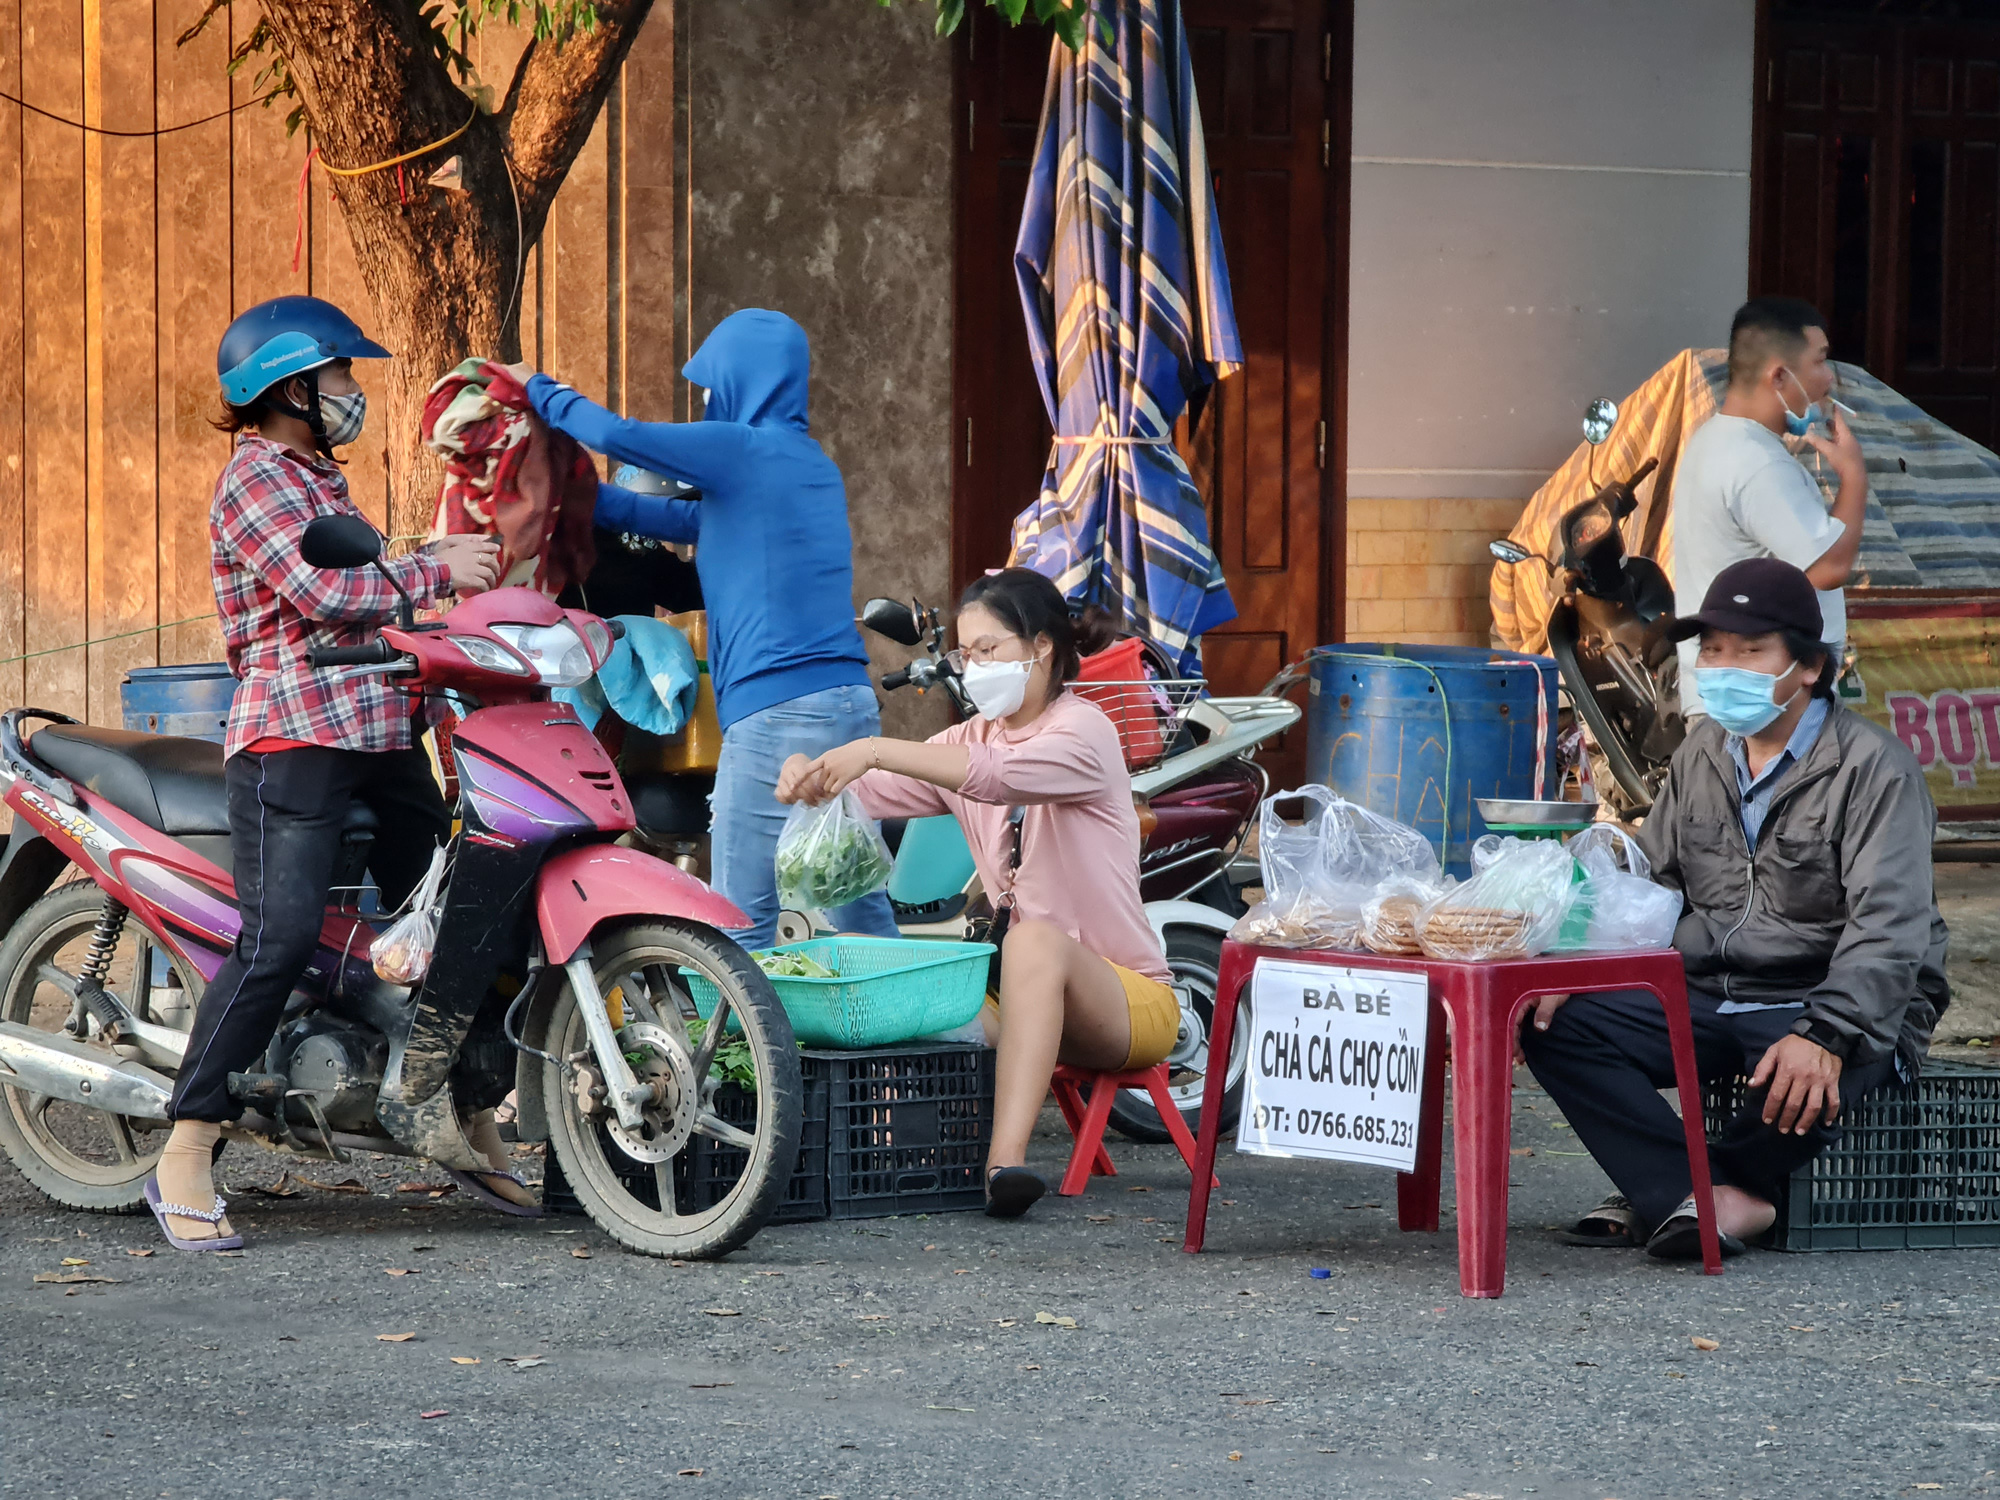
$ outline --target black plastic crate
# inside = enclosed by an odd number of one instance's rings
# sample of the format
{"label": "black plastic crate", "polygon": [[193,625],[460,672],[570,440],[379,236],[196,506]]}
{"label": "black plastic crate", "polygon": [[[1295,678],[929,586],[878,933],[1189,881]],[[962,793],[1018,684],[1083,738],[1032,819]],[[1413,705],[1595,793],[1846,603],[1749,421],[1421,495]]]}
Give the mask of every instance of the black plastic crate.
{"label": "black plastic crate", "polygon": [[[828,1216],[828,1079],[808,1053],[801,1058],[804,1110],[798,1161],[781,1204],[769,1223],[821,1221]],[[681,1213],[700,1213],[720,1202],[740,1178],[748,1162],[748,1152],[696,1134],[675,1161],[676,1202]],[[747,1129],[754,1128],[755,1096],[734,1085],[723,1085],[715,1095],[715,1112],[724,1122]]]}
{"label": "black plastic crate", "polygon": [[813,1051],[805,1054],[811,1065],[825,1069],[828,1091],[829,1214],[834,1220],[979,1209],[985,1204],[984,1165],[993,1129],[995,1053],[980,1045],[936,1045],[852,1051]]}
{"label": "black plastic crate", "polygon": [[[1863,1098],[1843,1117],[1843,1138],[1791,1178],[1781,1201],[1772,1245],[1794,1251],[2000,1247],[2000,1069],[1934,1061],[1914,1084],[1892,1083]],[[1709,1085],[1704,1102],[1707,1125],[1712,1137],[1741,1104],[1747,1085],[1741,1077]]]}

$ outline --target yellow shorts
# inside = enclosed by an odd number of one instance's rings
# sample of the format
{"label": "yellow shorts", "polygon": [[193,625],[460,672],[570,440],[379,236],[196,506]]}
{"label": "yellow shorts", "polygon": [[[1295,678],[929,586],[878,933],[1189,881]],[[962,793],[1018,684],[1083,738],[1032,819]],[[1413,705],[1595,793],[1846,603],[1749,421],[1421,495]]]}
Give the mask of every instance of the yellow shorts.
{"label": "yellow shorts", "polygon": [[1125,991],[1130,1018],[1130,1040],[1127,1057],[1123,1065],[1127,1070],[1152,1066],[1166,1060],[1176,1044],[1181,1020],[1179,1001],[1173,989],[1165,982],[1142,975],[1113,963],[1112,967]]}
{"label": "yellow shorts", "polygon": [[[1148,1067],[1166,1060],[1178,1040],[1181,1017],[1178,997],[1168,984],[1142,975],[1106,960],[1118,978],[1126,994],[1130,1024],[1130,1039],[1127,1058],[1122,1066],[1126,1070]],[[990,992],[984,1004],[998,1016],[998,997]]]}

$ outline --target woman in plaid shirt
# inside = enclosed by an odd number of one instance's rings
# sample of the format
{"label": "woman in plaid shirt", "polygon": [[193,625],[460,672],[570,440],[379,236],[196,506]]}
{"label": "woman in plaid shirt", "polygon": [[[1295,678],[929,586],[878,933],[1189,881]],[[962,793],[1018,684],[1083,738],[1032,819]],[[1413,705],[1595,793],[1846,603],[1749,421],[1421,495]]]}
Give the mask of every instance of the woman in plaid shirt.
{"label": "woman in plaid shirt", "polygon": [[[216,424],[235,435],[235,448],[218,481],[211,513],[212,579],[230,666],[239,681],[225,741],[233,872],[243,922],[239,942],[201,998],[170,1108],[175,1125],[155,1175],[163,1228],[198,1249],[237,1245],[209,1172],[221,1124],[243,1113],[226,1089],[229,1072],[245,1070],[264,1051],[318,940],[346,809],[356,799],[369,803],[381,820],[369,864],[386,903],[397,905],[414,889],[451,824],[418,736],[411,700],[379,676],[314,672],[305,665],[308,648],[365,643],[396,616],[397,594],[375,570],[320,571],[298,555],[303,530],[318,515],[358,513],[332,452],[360,434],[367,403],[351,372],[352,359],[389,357],[337,308],[316,298],[293,296],[266,301],[232,322],[217,351],[225,414]],[[386,566],[420,607],[494,586],[498,546],[487,538],[452,537]],[[495,1191],[511,1191],[495,1173]]]}

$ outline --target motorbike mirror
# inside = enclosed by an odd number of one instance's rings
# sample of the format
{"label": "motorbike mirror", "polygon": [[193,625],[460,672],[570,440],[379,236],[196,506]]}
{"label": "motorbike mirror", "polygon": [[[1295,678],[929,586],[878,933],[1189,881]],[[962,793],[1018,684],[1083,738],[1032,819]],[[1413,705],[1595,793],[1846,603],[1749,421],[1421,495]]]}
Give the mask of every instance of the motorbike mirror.
{"label": "motorbike mirror", "polygon": [[1601,444],[1607,440],[1618,418],[1619,409],[1616,403],[1606,398],[1599,397],[1591,401],[1586,408],[1581,429],[1588,444],[1594,446]]}
{"label": "motorbike mirror", "polygon": [[300,556],[310,566],[326,570],[348,569],[365,566],[378,561],[382,552],[381,533],[363,517],[349,515],[322,515],[309,524],[301,537]]}
{"label": "motorbike mirror", "polygon": [[1532,555],[1528,549],[1509,539],[1499,539],[1489,542],[1489,551],[1492,556],[1501,561],[1511,564],[1517,564],[1528,560]]}
{"label": "motorbike mirror", "polygon": [[911,606],[888,598],[877,597],[867,601],[862,610],[861,621],[868,629],[900,645],[913,648],[921,645],[923,639],[921,626]]}

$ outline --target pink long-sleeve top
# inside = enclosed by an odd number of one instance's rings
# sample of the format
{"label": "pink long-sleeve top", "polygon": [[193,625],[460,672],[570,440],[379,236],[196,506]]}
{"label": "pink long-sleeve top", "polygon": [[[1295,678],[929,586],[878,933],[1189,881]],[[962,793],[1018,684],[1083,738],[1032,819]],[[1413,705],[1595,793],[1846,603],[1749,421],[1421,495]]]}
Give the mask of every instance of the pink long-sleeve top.
{"label": "pink long-sleeve top", "polygon": [[984,891],[992,895],[1007,890],[1011,848],[1008,809],[1023,805],[1021,865],[1013,879],[1016,919],[1050,921],[1097,955],[1136,973],[1164,981],[1171,977],[1157,936],[1145,918],[1138,880],[1141,835],[1117,731],[1100,707],[1065,692],[1029,727],[1013,731],[1002,722],[976,717],[933,736],[930,743],[966,745],[970,771],[960,792],[950,792],[920,780],[880,770],[869,772],[852,785],[873,818],[953,815],[966,835]]}

